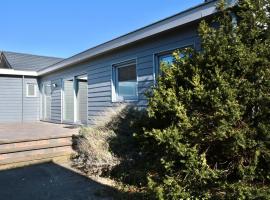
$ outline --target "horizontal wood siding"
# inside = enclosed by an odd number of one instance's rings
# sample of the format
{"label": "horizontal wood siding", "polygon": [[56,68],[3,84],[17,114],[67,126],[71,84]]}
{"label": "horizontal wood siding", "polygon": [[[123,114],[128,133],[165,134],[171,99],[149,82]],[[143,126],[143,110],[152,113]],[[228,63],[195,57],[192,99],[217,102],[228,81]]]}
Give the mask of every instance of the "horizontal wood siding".
{"label": "horizontal wood siding", "polygon": [[0,122],[14,122],[21,121],[22,117],[22,78],[14,77],[1,77],[0,75]]}
{"label": "horizontal wood siding", "polygon": [[24,80],[23,91],[24,91],[23,112],[23,120],[27,122],[32,121],[38,121],[39,120],[40,112],[39,114],[40,106],[40,94],[38,88],[36,88],[37,90],[37,96],[35,97],[27,97],[26,94],[26,87],[28,83],[32,83],[37,85],[38,87],[37,79],[35,78],[27,78],[27,76]]}
{"label": "horizontal wood siding", "polygon": [[22,122],[35,121],[39,120],[39,106],[40,108],[39,99],[40,101],[38,87],[37,90],[37,97],[26,97],[26,83],[33,83],[38,85],[36,78],[25,77],[24,82],[21,76],[0,76],[0,123],[11,122]]}
{"label": "horizontal wood siding", "polygon": [[62,80],[60,79],[56,80],[52,80],[52,85],[54,85],[57,87],[52,87],[52,94],[51,99],[52,97],[51,108],[51,120],[55,122],[60,123],[62,118],[62,113],[61,115],[62,109],[61,94]]}
{"label": "horizontal wood siding", "polygon": [[[133,103],[140,108],[145,108],[148,104],[145,94],[154,83],[155,55],[159,53],[183,47],[189,45],[195,45],[196,50],[199,46],[199,40],[196,32],[198,24],[193,24],[187,25],[169,32],[163,33],[120,49],[109,52],[106,54],[93,58],[87,62],[69,67],[52,73],[42,77],[42,81],[67,78],[87,73],[88,75],[88,114],[89,124],[93,124],[113,108],[120,104],[112,102],[112,65],[121,62],[133,59],[136,59],[137,63],[138,88],[139,100]],[[53,98],[60,99],[60,93]]]}

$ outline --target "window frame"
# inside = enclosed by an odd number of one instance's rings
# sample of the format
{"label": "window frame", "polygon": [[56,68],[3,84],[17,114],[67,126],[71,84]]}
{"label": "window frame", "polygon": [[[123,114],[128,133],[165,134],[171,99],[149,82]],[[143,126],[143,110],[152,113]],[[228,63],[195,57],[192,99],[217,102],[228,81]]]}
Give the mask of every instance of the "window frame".
{"label": "window frame", "polygon": [[[37,84],[35,83],[26,83],[26,97],[30,98],[34,98],[37,97]],[[29,95],[29,85],[33,85],[34,87],[34,95]]]}
{"label": "window frame", "polygon": [[194,41],[193,43],[189,43],[181,46],[179,47],[173,48],[158,52],[153,54],[154,66],[153,72],[154,76],[154,85],[158,84],[157,83],[157,79],[160,74],[160,62],[159,58],[162,56],[169,55],[167,54],[172,54],[174,51],[179,50],[186,48],[191,48],[196,49],[196,46]]}
{"label": "window frame", "polygon": [[[137,63],[137,59],[131,59],[124,61],[113,64],[112,65],[112,102],[131,102],[138,101],[139,97],[138,90],[138,72]],[[118,69],[121,68],[130,66],[134,65],[136,69],[136,95],[135,95],[130,98],[126,98],[122,96],[119,95],[118,80]]]}

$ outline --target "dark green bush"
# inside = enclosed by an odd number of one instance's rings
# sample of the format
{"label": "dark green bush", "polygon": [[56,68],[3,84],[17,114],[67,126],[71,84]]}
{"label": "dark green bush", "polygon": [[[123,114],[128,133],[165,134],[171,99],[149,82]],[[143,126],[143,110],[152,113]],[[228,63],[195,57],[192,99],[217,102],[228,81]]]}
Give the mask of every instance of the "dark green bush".
{"label": "dark green bush", "polygon": [[[116,137],[112,138],[109,143],[110,145],[110,149],[117,157],[121,158],[120,164],[116,166],[111,170],[110,175],[114,178],[126,184],[135,186],[140,187],[146,186],[147,182],[147,174],[149,170],[149,167],[153,167],[149,162],[153,155],[148,155],[146,152],[142,153],[142,143],[144,147],[148,141],[141,138],[137,138],[132,134],[137,133],[143,134],[143,127],[149,124],[150,120],[147,115],[146,110],[139,110],[132,106],[128,106],[116,117],[108,125],[109,129],[113,130],[116,134]],[[149,151],[149,149],[146,150]]]}
{"label": "dark green bush", "polygon": [[[137,139],[144,155],[153,155],[147,164],[154,166],[148,168],[148,187],[156,199],[269,199],[270,195],[270,69],[270,33],[269,29],[270,21],[270,0],[240,0],[238,6],[232,9],[225,9],[225,5],[221,3],[219,8],[221,12],[215,21],[218,25],[214,27],[209,26],[205,21],[201,23],[199,29],[202,45],[202,51],[196,52],[191,49],[185,49],[174,53],[174,63],[170,66],[163,64],[162,75],[158,81],[158,85],[153,91],[149,100],[148,114],[151,126],[145,122],[141,124],[145,129],[137,131]],[[235,23],[233,16],[237,16],[238,24]]]}
{"label": "dark green bush", "polygon": [[[214,21],[209,24],[202,22],[199,28],[199,34],[201,38],[202,51],[197,52],[192,49],[184,49],[174,52],[174,61],[171,66],[164,64],[157,85],[149,95],[149,106],[147,112],[128,107],[117,117],[106,126],[117,135],[108,141],[110,150],[115,155],[121,160],[120,164],[115,166],[109,173],[110,176],[128,185],[133,185],[143,190],[147,188],[152,198],[161,199],[270,199],[270,36],[270,0],[239,0],[239,6],[227,9],[221,1],[219,6],[220,12]],[[151,198],[142,192],[142,199]]]}

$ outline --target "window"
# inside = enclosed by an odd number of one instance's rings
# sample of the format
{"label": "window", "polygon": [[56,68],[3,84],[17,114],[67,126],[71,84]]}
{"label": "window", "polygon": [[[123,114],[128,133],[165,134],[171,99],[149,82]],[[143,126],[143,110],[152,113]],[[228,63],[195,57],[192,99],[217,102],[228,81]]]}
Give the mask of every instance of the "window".
{"label": "window", "polygon": [[173,51],[169,51],[171,52],[161,53],[163,54],[158,54],[156,57],[157,62],[155,72],[156,79],[161,73],[160,71],[161,65],[163,65],[164,64],[170,66],[172,63],[173,65],[173,54],[172,56]]}
{"label": "window", "polygon": [[[174,60],[172,53],[173,55],[173,52],[177,49],[161,53],[156,55],[156,64],[157,62],[155,69],[156,67],[155,72],[155,73],[156,78],[159,74],[160,76],[160,68],[162,64],[170,66],[172,63],[173,65],[173,58]],[[193,48],[193,45],[188,46],[184,47],[185,48]],[[182,54],[181,53],[180,58],[182,58],[185,56]]]}
{"label": "window", "polygon": [[170,52],[170,53],[158,56],[159,68],[163,62],[165,64],[167,65],[169,65],[173,64],[173,58],[172,53],[174,52]]}
{"label": "window", "polygon": [[37,88],[36,87],[37,85],[33,83],[27,83],[26,86],[26,96],[29,97],[36,97],[37,95],[37,90],[36,92]]}
{"label": "window", "polygon": [[116,65],[113,66],[114,75],[114,79],[115,95],[113,99],[117,101],[134,100],[136,100],[138,95],[137,94],[137,76],[136,67],[136,63],[134,60],[132,61]]}
{"label": "window", "polygon": [[[173,58],[174,60],[172,53],[173,55],[173,51],[170,52],[165,54],[163,54],[159,55],[158,58],[158,64],[160,69],[161,64],[164,64],[169,66],[173,64]],[[181,53],[180,58],[183,58],[184,56],[184,54],[182,54]]]}

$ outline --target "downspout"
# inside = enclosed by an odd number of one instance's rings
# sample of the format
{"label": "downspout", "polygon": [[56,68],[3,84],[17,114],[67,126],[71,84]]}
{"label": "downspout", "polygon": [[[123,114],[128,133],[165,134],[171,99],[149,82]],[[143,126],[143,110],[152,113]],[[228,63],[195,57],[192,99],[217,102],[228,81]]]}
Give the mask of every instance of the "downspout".
{"label": "downspout", "polygon": [[21,121],[23,124],[24,120],[24,78],[25,78],[23,74],[22,79],[22,112]]}

